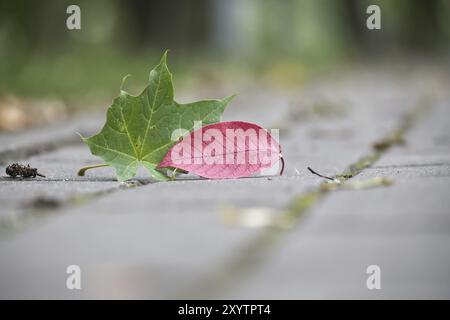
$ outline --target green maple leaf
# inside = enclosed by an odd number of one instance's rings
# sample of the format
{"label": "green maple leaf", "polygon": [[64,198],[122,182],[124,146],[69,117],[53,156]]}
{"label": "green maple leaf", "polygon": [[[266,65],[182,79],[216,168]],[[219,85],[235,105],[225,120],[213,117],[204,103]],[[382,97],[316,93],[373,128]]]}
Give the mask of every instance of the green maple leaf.
{"label": "green maple leaf", "polygon": [[[194,127],[194,121],[202,121],[203,125],[207,125],[218,122],[226,106],[233,96],[228,97],[221,100],[207,100],[184,104],[177,103],[174,99],[172,76],[167,66],[167,50],[162,57],[159,64],[150,72],[148,85],[139,96],[133,96],[126,92],[121,90],[120,96],[114,99],[112,105],[108,108],[106,123],[100,132],[88,138],[82,138],[93,154],[103,159],[106,164],[101,166],[109,165],[115,168],[118,180],[122,181],[135,177],[138,166],[143,165],[155,179],[162,180],[169,178],[164,173],[156,168],[170,148],[177,141],[172,141],[171,137],[174,130],[182,128],[191,131]],[[91,166],[80,170],[79,174],[83,175],[85,170],[97,166]]]}

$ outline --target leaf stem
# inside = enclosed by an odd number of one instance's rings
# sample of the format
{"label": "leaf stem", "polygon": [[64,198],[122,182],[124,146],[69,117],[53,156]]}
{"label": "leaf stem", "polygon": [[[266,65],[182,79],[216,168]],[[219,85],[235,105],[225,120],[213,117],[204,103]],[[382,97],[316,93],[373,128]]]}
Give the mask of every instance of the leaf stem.
{"label": "leaf stem", "polygon": [[311,168],[309,167],[306,168],[311,172],[311,173],[320,177],[326,179],[333,181],[336,179],[323,175],[318,173]]}
{"label": "leaf stem", "polygon": [[78,176],[84,176],[86,171],[92,169],[103,167],[109,166],[111,165],[104,163],[106,164],[97,164],[93,165],[85,166],[79,169],[78,174]]}
{"label": "leaf stem", "polygon": [[282,166],[280,172],[280,176],[282,175],[284,170],[285,164],[285,162],[283,156],[280,157],[280,158]]}

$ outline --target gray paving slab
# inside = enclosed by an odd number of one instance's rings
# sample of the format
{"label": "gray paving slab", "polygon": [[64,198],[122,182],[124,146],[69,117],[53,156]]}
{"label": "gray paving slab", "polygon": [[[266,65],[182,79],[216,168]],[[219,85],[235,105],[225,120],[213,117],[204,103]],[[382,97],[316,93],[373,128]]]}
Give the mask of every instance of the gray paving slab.
{"label": "gray paving slab", "polygon": [[[113,172],[110,168],[103,168],[86,177],[77,177],[77,171],[81,166],[96,163],[85,147],[80,145],[63,147],[54,151],[44,153],[27,158],[24,164],[28,163],[37,168],[40,173],[46,176],[45,178],[12,179],[6,175],[0,178],[0,219],[9,219],[20,214],[23,210],[33,206],[35,202],[50,201],[55,202],[55,206],[61,204],[76,195],[81,195],[104,190],[111,190],[119,187]],[[1,172],[5,172],[5,165],[0,166]]]}
{"label": "gray paving slab", "polygon": [[[448,234],[423,235],[391,235],[387,236],[373,235],[360,236],[340,234],[313,235],[300,232],[289,234],[284,244],[278,251],[274,251],[271,259],[242,279],[228,291],[222,292],[216,296],[221,298],[290,299],[374,299],[389,298],[393,299],[448,298],[450,294],[448,285],[450,278],[448,271],[449,258],[447,245],[450,238]],[[381,269],[381,290],[368,290],[366,286],[367,275],[366,270],[369,265],[378,265]]]}

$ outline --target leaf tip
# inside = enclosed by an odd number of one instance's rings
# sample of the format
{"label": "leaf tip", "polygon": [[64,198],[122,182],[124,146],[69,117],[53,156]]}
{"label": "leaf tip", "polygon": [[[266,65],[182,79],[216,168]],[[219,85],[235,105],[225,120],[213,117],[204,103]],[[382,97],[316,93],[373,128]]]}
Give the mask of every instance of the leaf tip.
{"label": "leaf tip", "polygon": [[235,98],[239,93],[236,93],[231,95],[227,97],[226,97],[223,99],[221,100],[223,101],[227,104]]}
{"label": "leaf tip", "polygon": [[79,132],[75,132],[76,136],[77,134],[83,142],[86,142],[87,138],[83,137],[83,135]]}
{"label": "leaf tip", "polygon": [[165,62],[167,62],[167,58],[168,54],[170,51],[170,49],[166,49],[161,58],[161,62],[167,63]]}
{"label": "leaf tip", "polygon": [[121,94],[123,91],[123,87],[127,79],[133,75],[130,74],[125,75],[122,79],[120,88]]}

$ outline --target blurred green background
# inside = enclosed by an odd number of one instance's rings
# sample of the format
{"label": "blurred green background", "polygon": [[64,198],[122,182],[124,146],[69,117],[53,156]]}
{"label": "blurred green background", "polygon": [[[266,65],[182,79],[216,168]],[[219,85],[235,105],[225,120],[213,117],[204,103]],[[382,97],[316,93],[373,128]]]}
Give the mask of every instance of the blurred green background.
{"label": "blurred green background", "polygon": [[[64,100],[65,104],[81,106],[105,100],[117,95],[122,77],[129,73],[134,76],[127,81],[127,88],[137,88],[136,93],[144,87],[148,72],[156,63],[165,49],[170,49],[170,66],[175,75],[176,88],[190,88],[243,79],[290,86],[300,85],[309,79],[336,69],[380,61],[402,61],[406,59],[447,59],[450,39],[450,1],[444,0],[369,0],[179,0],[151,1],[101,0],[67,1],[63,0],[15,1],[0,0],[0,95],[12,95],[22,97],[53,97]],[[374,3],[381,7],[382,30],[369,31],[366,27],[366,7]],[[81,6],[81,30],[67,30],[66,25],[66,7],[72,3]]]}

